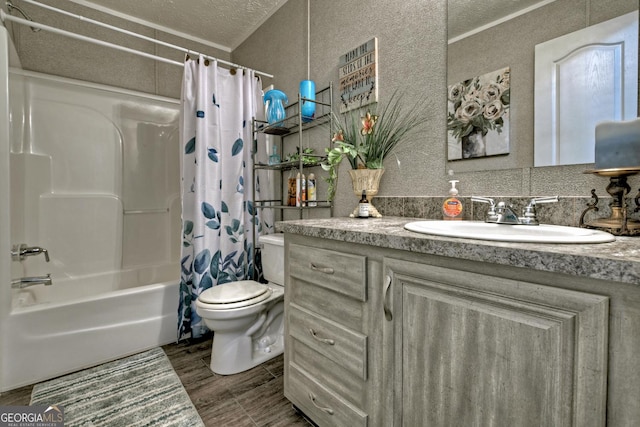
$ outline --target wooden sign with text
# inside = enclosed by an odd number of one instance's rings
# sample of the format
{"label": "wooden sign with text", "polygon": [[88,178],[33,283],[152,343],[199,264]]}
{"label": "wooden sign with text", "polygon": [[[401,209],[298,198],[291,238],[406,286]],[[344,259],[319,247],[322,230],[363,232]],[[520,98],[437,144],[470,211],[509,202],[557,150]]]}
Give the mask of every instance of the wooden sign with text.
{"label": "wooden sign with text", "polygon": [[367,42],[351,50],[340,57],[339,70],[340,112],[343,113],[372,103],[377,102],[378,93],[377,76],[378,72],[377,67],[377,38],[373,38]]}

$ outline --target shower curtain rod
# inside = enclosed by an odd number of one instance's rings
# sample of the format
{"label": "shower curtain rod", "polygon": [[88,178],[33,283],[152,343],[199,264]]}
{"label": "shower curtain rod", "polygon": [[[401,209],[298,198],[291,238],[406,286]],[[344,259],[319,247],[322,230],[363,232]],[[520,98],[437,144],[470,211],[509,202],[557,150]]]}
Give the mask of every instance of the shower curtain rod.
{"label": "shower curtain rod", "polygon": [[20,24],[25,25],[68,37],[107,47],[152,59],[174,65],[183,66],[183,63],[166,58],[150,54],[140,51],[100,40],[81,35],[32,21],[8,15],[0,8],[0,18],[3,22],[6,21],[14,22]]}
{"label": "shower curtain rod", "polygon": [[[115,44],[85,36],[36,22],[8,15],[0,8],[0,18],[3,22],[6,20],[29,26],[72,38],[92,43],[152,59],[162,62],[183,67],[184,63]],[[234,68],[245,69],[249,68],[227,61],[207,55],[182,47],[151,38],[143,35],[78,15],[31,0],[23,0],[24,2],[39,6],[74,18],[125,34],[181,51],[187,54],[201,55],[205,58],[221,63]],[[256,74],[269,78],[273,78],[273,75],[259,71],[254,70]]]}

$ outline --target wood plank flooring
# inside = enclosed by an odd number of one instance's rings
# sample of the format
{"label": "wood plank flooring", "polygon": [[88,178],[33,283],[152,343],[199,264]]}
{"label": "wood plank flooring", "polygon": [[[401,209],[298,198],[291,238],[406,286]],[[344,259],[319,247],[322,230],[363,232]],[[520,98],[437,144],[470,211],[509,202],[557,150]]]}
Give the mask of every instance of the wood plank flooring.
{"label": "wood plank flooring", "polygon": [[[292,404],[283,396],[283,355],[279,356],[253,369],[236,375],[224,376],[214,374],[209,368],[211,353],[211,338],[203,340],[166,345],[163,348],[206,426],[217,427],[223,426],[236,427],[277,427],[300,426],[307,427],[311,425],[293,409]],[[32,386],[27,386],[0,394],[0,406],[21,405],[29,405]]]}

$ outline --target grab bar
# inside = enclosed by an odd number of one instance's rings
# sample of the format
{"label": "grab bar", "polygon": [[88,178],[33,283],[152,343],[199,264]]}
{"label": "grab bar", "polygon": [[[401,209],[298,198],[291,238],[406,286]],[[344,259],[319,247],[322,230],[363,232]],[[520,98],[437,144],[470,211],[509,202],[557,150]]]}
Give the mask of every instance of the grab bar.
{"label": "grab bar", "polygon": [[169,208],[164,208],[166,209],[154,209],[134,210],[124,210],[124,214],[126,215],[133,214],[139,214],[160,213],[165,213],[169,212]]}

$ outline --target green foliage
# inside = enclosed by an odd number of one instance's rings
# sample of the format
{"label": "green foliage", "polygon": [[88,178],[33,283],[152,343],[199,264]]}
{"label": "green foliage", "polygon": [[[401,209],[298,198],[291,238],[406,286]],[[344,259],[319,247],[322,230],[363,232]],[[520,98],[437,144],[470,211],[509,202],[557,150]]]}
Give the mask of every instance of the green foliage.
{"label": "green foliage", "polygon": [[344,120],[334,114],[338,131],[333,137],[334,146],[330,149],[326,149],[328,159],[320,166],[329,173],[325,180],[328,184],[327,199],[333,200],[337,186],[338,170],[342,160],[346,158],[353,169],[363,168],[372,169],[381,169],[385,158],[400,144],[413,134],[418,132],[426,123],[422,113],[424,103],[418,102],[409,109],[403,108],[401,103],[402,97],[395,92],[391,97],[389,103],[378,112],[378,104],[374,105],[373,112],[368,111],[363,115],[364,109],[353,110],[347,113],[343,114]]}
{"label": "green foliage", "polygon": [[[317,157],[313,155],[315,150],[312,148],[304,148],[302,152],[302,160],[304,165],[314,165],[317,161]],[[300,152],[299,147],[296,147],[296,153],[290,153],[285,157],[284,161],[287,162],[298,161],[300,158]]]}

